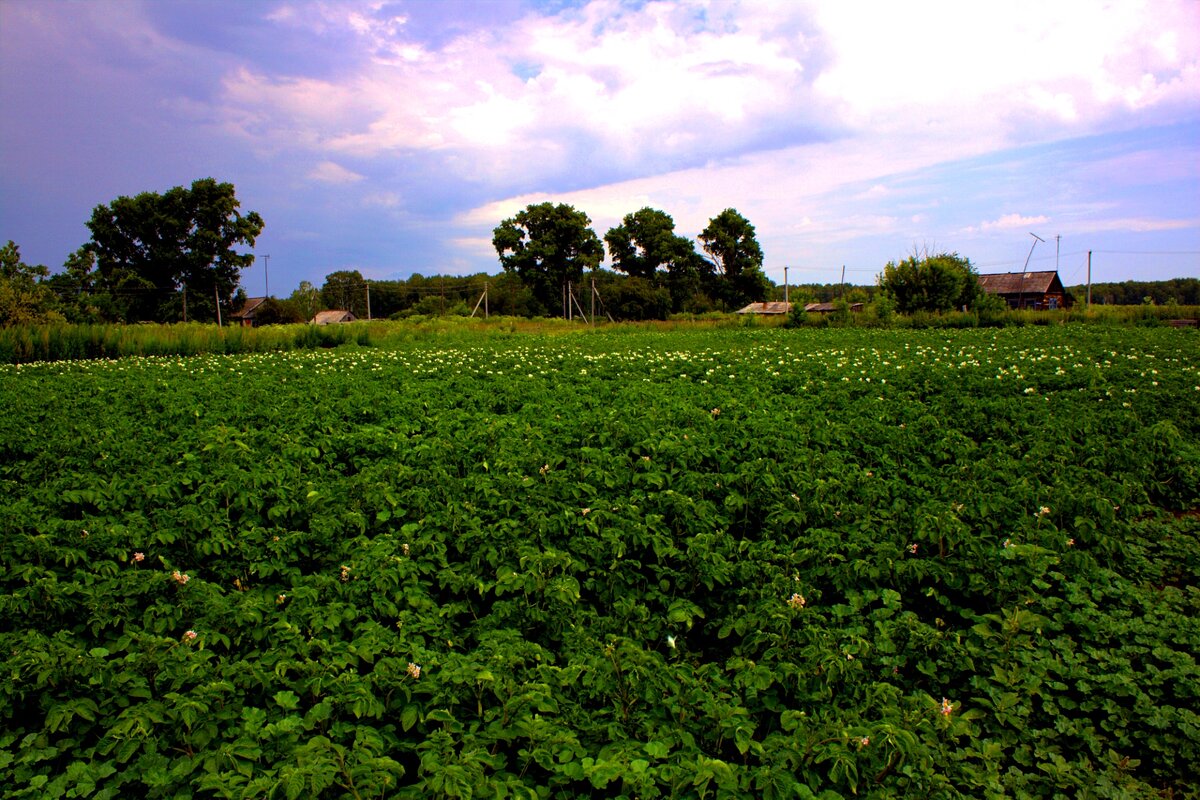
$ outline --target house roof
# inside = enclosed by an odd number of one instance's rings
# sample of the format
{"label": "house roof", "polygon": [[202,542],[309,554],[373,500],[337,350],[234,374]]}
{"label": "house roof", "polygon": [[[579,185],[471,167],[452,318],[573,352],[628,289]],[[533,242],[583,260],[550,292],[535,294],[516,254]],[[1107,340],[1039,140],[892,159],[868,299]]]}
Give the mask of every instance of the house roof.
{"label": "house roof", "polygon": [[790,310],[792,304],[778,301],[766,301],[752,303],[738,310],[736,313],[743,314],[763,314],[772,315],[787,314]]}
{"label": "house roof", "polygon": [[243,318],[252,317],[254,312],[267,298],[265,297],[257,297],[253,298],[248,298],[240,309],[231,316],[237,318]]}
{"label": "house roof", "polygon": [[318,324],[325,324],[352,321],[358,319],[350,311],[344,310],[327,310],[316,313],[311,323]]}
{"label": "house roof", "polygon": [[981,288],[990,293],[997,294],[1043,293],[1063,290],[1056,271],[1036,271],[1027,272],[988,274],[982,274],[978,276],[978,281]]}

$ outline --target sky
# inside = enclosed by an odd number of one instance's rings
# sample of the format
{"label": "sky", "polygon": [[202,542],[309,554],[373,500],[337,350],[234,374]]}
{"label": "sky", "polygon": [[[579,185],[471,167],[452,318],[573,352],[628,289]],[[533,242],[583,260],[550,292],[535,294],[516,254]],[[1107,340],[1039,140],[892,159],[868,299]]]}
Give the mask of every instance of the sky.
{"label": "sky", "polygon": [[672,215],[678,233],[694,238],[724,208],[735,208],[755,226],[770,279],[794,283],[873,283],[887,262],[921,252],[957,252],[984,273],[1057,268],[1067,286],[1086,282],[1089,250],[1093,282],[1200,277],[1200,0],[1060,0],[1035,2],[727,0],[398,0],[77,0],[0,0],[0,241],[15,240],[25,261],[57,269],[90,235],[85,225],[95,206],[145,191],[162,192],[207,176],[234,184],[243,212],[256,211],[266,220],[241,283],[250,295],[286,296],[303,280],[319,285],[333,270],[356,269],[371,280],[501,271],[491,240],[493,228],[532,202],[568,203],[588,214],[599,237],[626,215],[649,205]]}

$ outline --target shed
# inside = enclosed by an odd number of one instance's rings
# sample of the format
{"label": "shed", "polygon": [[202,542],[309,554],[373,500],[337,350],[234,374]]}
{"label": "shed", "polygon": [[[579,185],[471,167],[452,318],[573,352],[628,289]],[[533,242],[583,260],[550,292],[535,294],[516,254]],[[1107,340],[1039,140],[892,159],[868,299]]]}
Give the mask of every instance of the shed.
{"label": "shed", "polygon": [[[810,303],[806,305],[804,309],[806,313],[830,313],[836,310],[836,303],[832,302],[824,302],[822,303]],[[864,304],[860,302],[848,304],[848,310],[852,312],[860,312],[864,309]]]}
{"label": "shed", "polygon": [[984,274],[978,275],[978,283],[984,291],[1004,299],[1010,308],[1040,310],[1062,308],[1066,307],[1066,293],[1057,271],[1035,271],[1011,273]]}
{"label": "shed", "polygon": [[347,310],[325,310],[317,313],[311,321],[311,324],[322,325],[356,321],[357,317],[351,312]]}
{"label": "shed", "polygon": [[266,301],[267,297],[258,297],[254,298],[248,298],[239,310],[230,315],[230,319],[231,323],[237,323],[246,327],[253,327],[255,324],[255,317],[257,309]]}
{"label": "shed", "polygon": [[775,301],[764,301],[752,303],[738,310],[736,313],[743,314],[780,315],[789,313],[791,307],[790,303]]}

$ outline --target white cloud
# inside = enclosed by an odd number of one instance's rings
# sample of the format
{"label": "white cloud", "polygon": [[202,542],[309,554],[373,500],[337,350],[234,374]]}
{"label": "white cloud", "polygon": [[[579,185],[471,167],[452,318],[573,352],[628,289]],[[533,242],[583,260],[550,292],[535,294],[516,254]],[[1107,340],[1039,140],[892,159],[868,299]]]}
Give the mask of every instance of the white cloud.
{"label": "white cloud", "polygon": [[310,179],[325,183],[336,184],[352,184],[363,180],[364,176],[331,161],[323,161],[307,174]]}
{"label": "white cloud", "polygon": [[401,196],[397,192],[384,191],[367,194],[362,199],[362,204],[366,207],[374,207],[390,209],[399,207],[402,202]]}
{"label": "white cloud", "polygon": [[[615,0],[596,0],[556,16],[530,13],[505,25],[465,32],[440,44],[417,39],[405,17],[382,17],[383,5],[336,1],[282,6],[270,16],[280,27],[347,36],[350,51],[367,53],[331,78],[322,79],[241,69],[227,77],[224,98],[228,123],[267,149],[303,148],[367,160],[424,152],[451,176],[504,190],[543,181],[588,185],[588,175],[651,175],[677,172],[680,166],[722,160],[767,141],[782,148],[832,133],[858,144],[845,157],[870,159],[874,149],[903,164],[932,141],[940,142],[943,162],[1034,140],[1090,133],[1128,113],[1200,100],[1200,21],[1190,0],[1099,5],[1087,0],[1056,3],[968,4],[936,1],[871,5],[869,25],[860,4],[750,0],[726,6],[683,0],[652,2],[635,9]],[[863,199],[882,196],[880,182]]]}
{"label": "white cloud", "polygon": [[1043,215],[1033,216],[1025,216],[1015,213],[1009,213],[995,220],[982,222],[978,227],[982,231],[1016,229],[1045,224],[1049,222],[1049,218]]}

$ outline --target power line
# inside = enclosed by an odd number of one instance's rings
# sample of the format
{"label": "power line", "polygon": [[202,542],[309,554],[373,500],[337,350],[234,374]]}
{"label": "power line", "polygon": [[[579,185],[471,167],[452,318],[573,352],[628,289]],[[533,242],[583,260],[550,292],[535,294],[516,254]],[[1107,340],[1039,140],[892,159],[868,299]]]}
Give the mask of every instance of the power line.
{"label": "power line", "polygon": [[1092,253],[1113,254],[1142,255],[1200,255],[1200,251],[1173,251],[1163,250],[1143,251],[1121,250],[1104,250],[1094,249]]}

